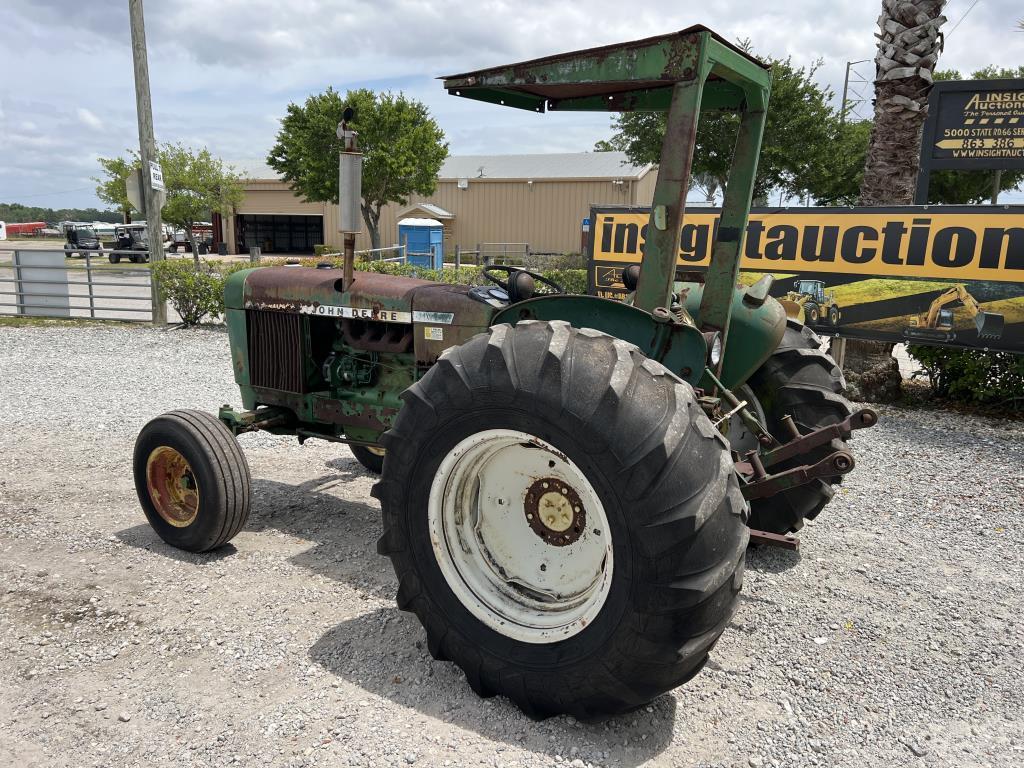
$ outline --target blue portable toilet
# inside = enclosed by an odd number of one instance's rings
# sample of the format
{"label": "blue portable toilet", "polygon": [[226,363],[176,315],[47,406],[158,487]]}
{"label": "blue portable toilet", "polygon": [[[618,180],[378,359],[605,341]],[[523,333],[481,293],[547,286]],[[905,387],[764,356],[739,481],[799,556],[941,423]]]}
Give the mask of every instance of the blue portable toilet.
{"label": "blue portable toilet", "polygon": [[409,264],[434,269],[441,269],[444,263],[443,242],[443,226],[440,221],[428,218],[404,218],[398,222],[399,244],[407,244],[407,258]]}

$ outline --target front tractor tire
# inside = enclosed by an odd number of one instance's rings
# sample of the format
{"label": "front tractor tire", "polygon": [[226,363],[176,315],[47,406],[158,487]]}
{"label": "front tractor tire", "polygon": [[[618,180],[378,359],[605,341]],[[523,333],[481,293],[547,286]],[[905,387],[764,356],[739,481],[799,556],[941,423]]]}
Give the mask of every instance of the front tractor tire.
{"label": "front tractor tire", "polygon": [[249,515],[251,478],[248,464],[235,437],[216,417],[204,412],[192,410],[179,410],[166,413],[151,420],[140,433],[134,449],[133,464],[135,487],[147,519],[161,539],[173,547],[192,552],[204,552],[218,548],[229,541],[242,529]]}
{"label": "front tractor tire", "polygon": [[[809,328],[790,318],[781,343],[775,352],[747,383],[756,400],[755,406],[769,432],[782,443],[791,439],[781,420],[790,414],[802,434],[845,420],[852,412],[852,406],[844,396],[845,382],[842,372],[831,357],[821,349],[821,339]],[[842,482],[842,476],[812,481],[767,498],[751,501],[750,525],[752,529],[781,534],[799,531],[805,520],[814,519],[834,496],[834,486]],[[772,467],[773,473],[804,464],[814,464],[835,450],[849,450],[845,441],[835,439],[818,448]]]}
{"label": "front tractor tire", "polygon": [[444,353],[427,375],[407,390],[393,429],[384,435],[384,472],[373,493],[381,500],[384,528],[377,550],[390,557],[398,579],[398,607],[415,613],[426,631],[429,651],[436,658],[455,662],[479,696],[506,695],[533,718],[568,713],[585,720],[628,711],[687,681],[700,670],[735,610],[744,568],[747,510],[726,442],[703,413],[690,386],[626,342],[563,322],[530,321],[497,326]]}

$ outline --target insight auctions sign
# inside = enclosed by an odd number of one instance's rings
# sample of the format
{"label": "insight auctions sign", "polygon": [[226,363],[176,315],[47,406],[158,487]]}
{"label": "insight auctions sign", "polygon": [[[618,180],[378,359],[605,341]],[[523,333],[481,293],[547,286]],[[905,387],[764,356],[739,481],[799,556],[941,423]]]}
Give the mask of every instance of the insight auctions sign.
{"label": "insight auctions sign", "polygon": [[945,81],[935,83],[929,95],[928,118],[923,131],[916,202],[927,203],[931,171],[941,169],[980,170],[1024,170],[1024,79]]}
{"label": "insight auctions sign", "polygon": [[[748,223],[740,266],[750,280],[766,272],[777,276],[775,294],[818,309],[810,315],[823,319],[818,331],[852,337],[923,341],[1024,351],[1024,206],[914,207],[883,208],[816,208],[754,209]],[[590,289],[594,294],[615,298],[625,295],[620,272],[625,265],[640,262],[649,214],[648,209],[594,208],[591,214]],[[720,212],[717,208],[688,209],[681,233],[678,265],[682,271],[701,271],[708,266]],[[990,333],[996,322],[983,327],[978,313],[1002,313],[999,338]]]}

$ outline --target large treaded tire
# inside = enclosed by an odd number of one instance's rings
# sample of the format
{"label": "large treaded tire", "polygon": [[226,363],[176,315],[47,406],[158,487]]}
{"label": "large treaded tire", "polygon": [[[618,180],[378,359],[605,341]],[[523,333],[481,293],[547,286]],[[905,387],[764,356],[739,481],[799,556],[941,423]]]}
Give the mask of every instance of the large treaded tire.
{"label": "large treaded tire", "polygon": [[[827,353],[821,350],[820,338],[805,325],[790,319],[781,343],[773,355],[748,381],[764,412],[767,427],[773,436],[785,443],[790,439],[781,422],[782,416],[791,415],[802,433],[842,421],[852,413],[852,405],[842,394],[845,389],[845,381],[841,370]],[[796,487],[771,497],[754,500],[751,504],[750,528],[782,534],[798,531],[806,520],[814,519],[834,495],[833,485],[841,483],[841,475]],[[810,452],[772,467],[772,471],[779,471],[803,464],[815,463],[834,450],[848,449],[844,441],[837,439]]]}
{"label": "large treaded tire", "polygon": [[[748,538],[747,509],[726,443],[698,405],[691,387],[627,343],[591,329],[575,329],[565,322],[526,321],[514,326],[499,325],[444,353],[427,375],[408,390],[393,428],[382,437],[386,452],[383,477],[373,490],[382,503],[383,529],[377,551],[390,557],[398,579],[397,606],[418,615],[434,658],[456,662],[478,695],[504,694],[535,719],[566,712],[586,721],[632,709],[687,681],[700,670],[736,608]],[[428,535],[428,493],[444,456],[467,436],[495,428],[517,429],[547,441],[579,466],[599,496],[610,524],[614,565],[611,586],[599,613],[579,633],[556,642],[527,643],[493,630],[468,611],[445,581]]]}
{"label": "large treaded tire", "polygon": [[[149,522],[160,537],[171,546],[191,552],[204,552],[218,548],[232,539],[244,526],[249,516],[251,493],[251,475],[245,456],[237,440],[218,418],[208,413],[196,410],[177,410],[160,415],[148,422],[138,436],[133,453],[133,471],[137,495]],[[187,460],[195,477],[199,498],[199,507],[194,521],[183,527],[171,525],[157,511],[147,486],[147,462],[152,452],[163,445],[172,448]]]}

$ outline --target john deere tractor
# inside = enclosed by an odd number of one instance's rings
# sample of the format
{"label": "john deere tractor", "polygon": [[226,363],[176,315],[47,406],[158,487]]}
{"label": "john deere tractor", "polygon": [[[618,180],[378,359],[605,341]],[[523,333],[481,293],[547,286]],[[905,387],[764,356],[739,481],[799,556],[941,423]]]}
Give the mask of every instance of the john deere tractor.
{"label": "john deere tractor", "polygon": [[[134,477],[141,505],[156,532],[172,546],[199,553],[224,545],[244,527],[252,500],[249,469],[236,437],[257,430],[344,443],[381,479],[373,488],[384,518],[377,551],[395,566],[398,608],[416,613],[433,657],[456,662],[479,695],[504,694],[534,717],[566,712],[588,719],[629,710],[686,681],[700,670],[736,608],[750,526],[778,533],[796,529],[830,500],[833,485],[855,465],[845,443],[853,430],[876,423],[872,410],[853,411],[842,395],[843,377],[810,330],[790,319],[770,293],[770,277],[749,288],[737,288],[738,268],[771,84],[767,67],[702,26],[680,32],[443,78],[449,94],[536,112],[645,110],[666,112],[667,127],[643,254],[631,304],[565,292],[560,285],[524,268],[485,268],[486,284],[468,288],[394,276],[331,268],[271,267],[234,272],[224,290],[232,366],[245,410],[223,407],[217,416],[191,410],[169,412],[145,425],[134,449]],[[713,254],[702,282],[678,282],[675,267],[700,109],[739,112],[739,134]],[[352,158],[342,158],[341,189],[358,189],[345,174]]]}

